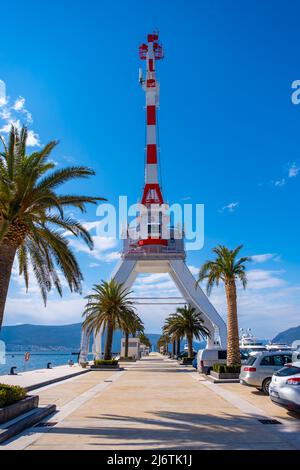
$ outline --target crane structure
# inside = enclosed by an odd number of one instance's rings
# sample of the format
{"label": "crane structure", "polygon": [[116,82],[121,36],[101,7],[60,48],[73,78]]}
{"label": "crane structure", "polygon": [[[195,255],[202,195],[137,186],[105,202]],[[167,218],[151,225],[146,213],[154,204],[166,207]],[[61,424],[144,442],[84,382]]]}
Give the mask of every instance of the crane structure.
{"label": "crane structure", "polygon": [[[204,324],[210,332],[210,336],[207,340],[207,348],[221,347],[226,349],[227,333],[226,324],[202,290],[196,283],[194,278],[186,263],[186,253],[184,243],[184,231],[178,227],[171,227],[167,209],[168,205],[164,201],[160,184],[158,166],[159,155],[157,137],[157,109],[159,105],[159,96],[160,86],[156,76],[156,62],[162,59],[164,55],[157,31],[147,36],[147,43],[140,44],[139,51],[140,59],[146,62],[146,74],[144,78],[142,68],[139,72],[139,81],[146,97],[146,115],[145,180],[141,203],[141,207],[134,229],[127,227],[124,239],[121,259],[111,276],[129,290],[139,273],[168,273],[174,282],[185,301],[202,313]],[[83,328],[81,344],[80,361],[86,362],[87,358],[90,333]],[[98,333],[94,336],[93,351],[96,358],[101,357],[102,350],[101,343],[102,334]]]}

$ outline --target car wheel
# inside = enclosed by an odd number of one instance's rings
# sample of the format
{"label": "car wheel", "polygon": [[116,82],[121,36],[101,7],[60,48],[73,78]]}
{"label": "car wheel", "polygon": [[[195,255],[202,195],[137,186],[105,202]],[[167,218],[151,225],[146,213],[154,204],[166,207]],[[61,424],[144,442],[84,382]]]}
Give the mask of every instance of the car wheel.
{"label": "car wheel", "polygon": [[271,382],[271,378],[268,378],[264,380],[262,384],[262,388],[263,392],[265,395],[269,395],[269,387]]}

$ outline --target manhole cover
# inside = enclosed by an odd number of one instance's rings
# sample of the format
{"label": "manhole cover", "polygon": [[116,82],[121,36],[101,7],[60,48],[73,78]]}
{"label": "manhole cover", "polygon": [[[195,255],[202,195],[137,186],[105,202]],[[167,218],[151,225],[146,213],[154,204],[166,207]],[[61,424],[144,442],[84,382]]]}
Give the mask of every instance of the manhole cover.
{"label": "manhole cover", "polygon": [[283,424],[277,420],[273,419],[259,419],[258,421],[262,423],[263,424]]}

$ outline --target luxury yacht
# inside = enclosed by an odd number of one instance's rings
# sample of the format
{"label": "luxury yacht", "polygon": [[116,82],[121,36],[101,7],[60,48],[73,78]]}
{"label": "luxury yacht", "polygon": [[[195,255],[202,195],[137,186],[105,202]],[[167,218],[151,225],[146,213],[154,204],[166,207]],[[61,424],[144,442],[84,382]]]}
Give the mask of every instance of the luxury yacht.
{"label": "luxury yacht", "polygon": [[240,329],[240,339],[239,343],[240,349],[250,349],[253,351],[265,350],[266,346],[255,338],[251,331],[251,329],[243,330],[245,329]]}

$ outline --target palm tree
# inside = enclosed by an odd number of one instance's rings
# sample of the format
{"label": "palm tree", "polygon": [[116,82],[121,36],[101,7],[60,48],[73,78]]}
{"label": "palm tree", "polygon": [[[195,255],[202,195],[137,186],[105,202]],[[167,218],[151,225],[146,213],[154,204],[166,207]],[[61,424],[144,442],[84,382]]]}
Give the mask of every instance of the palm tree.
{"label": "palm tree", "polygon": [[142,321],[138,315],[134,313],[129,315],[125,322],[122,328],[125,338],[125,342],[124,355],[127,359],[128,356],[129,342],[129,335],[131,334],[135,336],[138,332],[143,332],[144,330],[144,326]]}
{"label": "palm tree", "polygon": [[161,335],[157,342],[157,344],[156,346],[159,351],[161,347],[163,347],[164,353],[165,355],[168,351],[168,347],[171,341],[171,337],[167,334],[165,333]]}
{"label": "palm tree", "polygon": [[138,338],[140,339],[140,343],[144,345],[150,349],[152,345],[151,344],[150,340],[149,339],[144,333],[143,331],[138,334]]}
{"label": "palm tree", "polygon": [[188,304],[183,307],[177,308],[175,313],[170,315],[166,322],[165,326],[165,330],[171,337],[182,337],[186,336],[188,345],[188,357],[192,359],[193,353],[193,337],[199,340],[201,337],[205,337],[210,336],[210,332],[204,325],[204,320],[203,320],[200,312],[196,311],[196,309]]}
{"label": "palm tree", "polygon": [[[170,339],[173,344],[173,350],[172,355],[177,355],[181,352],[179,350],[180,348],[180,343],[182,336],[182,332],[178,330],[178,331],[173,330],[170,336]],[[172,327],[172,321],[171,314],[165,321],[165,323],[163,327],[163,331],[165,334],[169,334],[168,333]]]}
{"label": "palm tree", "polygon": [[24,276],[26,290],[29,284],[29,262],[31,264],[45,302],[53,285],[62,296],[61,282],[57,270],[57,266],[66,279],[71,291],[81,292],[81,282],[83,277],[75,257],[63,232],[69,232],[77,237],[81,237],[92,250],[93,244],[91,237],[88,232],[77,219],[63,215],[66,207],[77,208],[84,212],[87,203],[95,204],[99,200],[104,199],[88,196],[63,194],[57,191],[65,183],[80,178],[87,178],[95,173],[87,167],[68,167],[52,171],[56,165],[48,158],[58,142],[54,141],[49,143],[41,150],[30,155],[26,155],[27,130],[24,126],[20,132],[12,126],[10,133],[8,145],[1,135],[0,139],[3,145],[3,150],[0,154],[0,327],[1,329],[13,262],[17,256],[19,267],[19,273]]}
{"label": "palm tree", "polygon": [[236,280],[240,280],[245,290],[247,283],[245,271],[245,263],[251,259],[247,257],[236,258],[243,246],[241,245],[232,250],[223,245],[219,245],[212,250],[217,256],[215,260],[205,262],[200,270],[199,274],[198,283],[207,278],[207,293],[210,294],[214,285],[219,286],[220,281],[224,282],[227,302],[227,326],[228,330],[227,337],[227,366],[240,364],[239,340],[237,308]]}
{"label": "palm tree", "polygon": [[83,323],[83,327],[86,327],[88,331],[94,330],[97,334],[103,326],[106,330],[106,337],[104,357],[105,361],[111,359],[111,351],[114,331],[118,329],[122,330],[124,326],[135,313],[132,306],[133,302],[127,297],[132,293],[114,280],[111,280],[107,282],[104,281],[100,284],[95,284],[93,287],[93,292],[86,297],[88,300],[83,313],[86,317]]}

